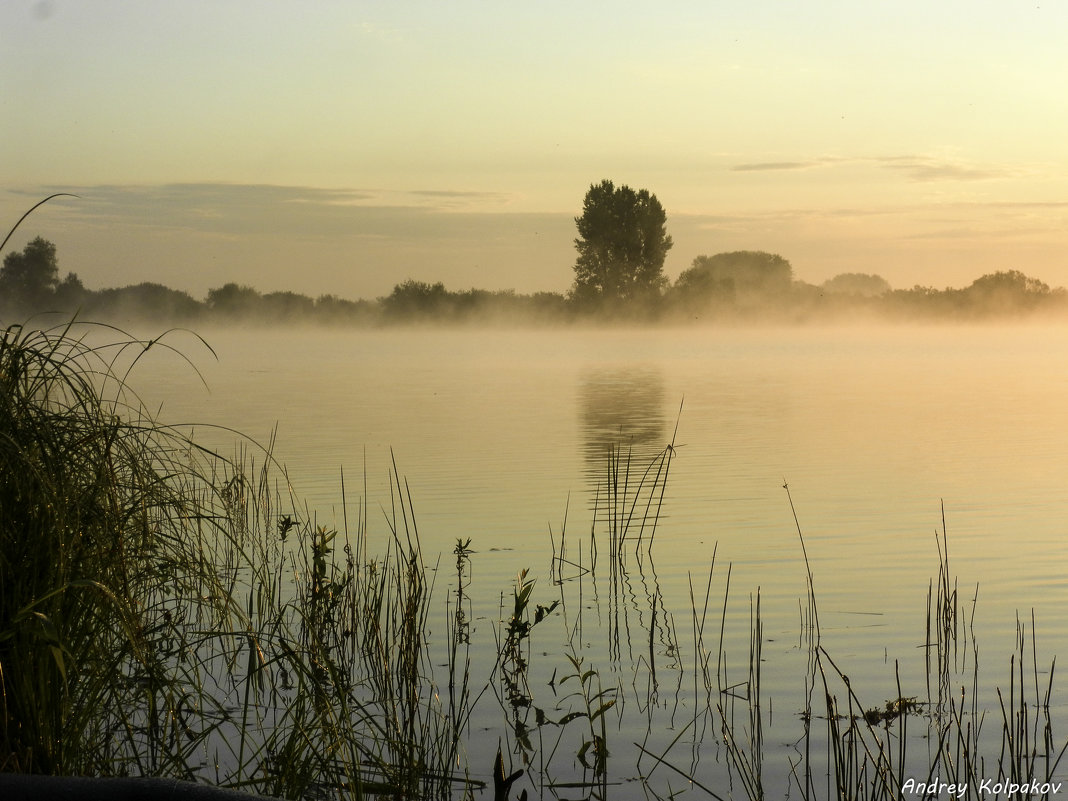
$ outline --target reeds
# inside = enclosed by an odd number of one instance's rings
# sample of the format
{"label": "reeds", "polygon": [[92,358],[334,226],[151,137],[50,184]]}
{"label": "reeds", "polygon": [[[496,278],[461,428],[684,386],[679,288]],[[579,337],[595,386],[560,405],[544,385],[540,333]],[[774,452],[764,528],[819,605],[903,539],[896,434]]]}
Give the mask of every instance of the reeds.
{"label": "reeds", "polygon": [[[1016,650],[1010,658],[1008,694],[994,687],[1002,718],[997,737],[983,727],[989,710],[980,700],[982,690],[973,626],[978,587],[970,619],[966,623],[958,600],[957,579],[951,574],[944,510],[941,535],[937,538],[938,578],[932,581],[927,601],[926,638],[924,644],[927,698],[922,701],[903,692],[897,661],[894,665],[898,696],[873,705],[862,700],[861,692],[816,637],[809,639],[811,674],[805,687],[820,686],[824,700],[821,714],[809,705],[802,715],[805,722],[803,777],[794,766],[795,785],[804,799],[821,797],[814,776],[825,773],[827,797],[867,799],[927,798],[947,793],[961,799],[1049,797],[1068,785],[1061,763],[1068,748],[1068,740],[1058,749],[1050,715],[1055,660],[1051,663],[1047,683],[1040,683],[1034,617],[1027,637],[1027,627],[1018,620]],[[815,717],[825,722],[823,763],[811,746],[819,735],[809,726]],[[809,568],[810,619],[816,619],[814,583]]]}
{"label": "reeds", "polygon": [[[233,461],[199,447],[181,432],[153,423],[115,369],[115,348],[92,348],[67,329],[35,332],[12,326],[0,342],[0,770],[71,775],[153,775],[205,780],[287,798],[316,793],[362,794],[387,787],[412,797],[445,798],[469,783],[460,743],[469,710],[469,680],[463,660],[450,661],[448,701],[442,701],[426,655],[432,590],[406,488],[394,470],[393,512],[385,559],[366,557],[365,512],[352,533],[320,526],[290,498],[284,473],[267,452],[250,446]],[[160,344],[126,341],[117,352]]]}
{"label": "reeds", "polygon": [[[129,772],[139,768],[177,770],[190,738],[184,728],[187,700],[162,678],[184,668],[172,633],[183,621],[206,613],[201,604],[179,609],[172,593],[183,593],[192,598],[216,577],[188,567],[200,564],[196,546],[183,534],[198,514],[182,487],[171,480],[189,447],[136,414],[129,416],[130,399],[109,369],[110,354],[86,347],[65,329],[54,335],[13,326],[0,336],[0,668],[3,678],[0,768],[51,773]],[[97,386],[110,384],[115,394],[105,401]]]}

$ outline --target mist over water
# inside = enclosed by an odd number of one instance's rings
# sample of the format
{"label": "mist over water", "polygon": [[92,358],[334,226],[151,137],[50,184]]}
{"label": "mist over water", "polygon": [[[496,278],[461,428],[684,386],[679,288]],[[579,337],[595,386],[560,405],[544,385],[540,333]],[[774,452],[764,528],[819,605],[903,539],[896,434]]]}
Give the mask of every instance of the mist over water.
{"label": "mist over water", "polygon": [[554,449],[564,465],[595,461],[611,442],[658,449],[668,442],[678,418],[680,459],[708,469],[764,461],[781,484],[783,467],[803,471],[790,477],[795,483],[815,469],[831,474],[838,463],[845,478],[869,474],[892,490],[906,465],[949,490],[979,481],[983,496],[991,485],[1025,490],[1051,466],[1030,463],[1029,457],[1052,458],[1059,441],[1059,403],[1068,389],[1068,377],[1058,368],[1068,341],[1068,328],[1056,326],[970,327],[792,329],[541,331],[408,331],[228,330],[203,333],[217,360],[193,338],[167,338],[194,363],[207,388],[186,362],[151,350],[134,369],[134,385],[168,420],[229,425],[262,440],[277,423],[279,456],[316,463],[300,451],[326,451],[331,463],[351,465],[350,455],[391,446],[403,460],[429,448],[476,472],[479,459],[532,462]]}
{"label": "mist over water", "polygon": [[[1060,327],[980,327],[711,330],[321,332],[317,331],[221,331],[205,335],[220,359],[191,354],[211,391],[203,389],[187,366],[147,358],[136,368],[135,383],[169,421],[208,421],[235,428],[263,441],[276,429],[275,451],[312,507],[325,514],[339,506],[340,469],[350,478],[361,472],[366,457],[371,492],[381,488],[391,451],[411,483],[428,541],[444,548],[458,531],[477,539],[481,530],[523,553],[538,553],[548,521],[559,521],[568,493],[591,493],[604,477],[602,459],[613,443],[630,450],[638,462],[663,449],[679,423],[664,535],[694,545],[745,536],[732,560],[743,563],[795,558],[782,483],[788,480],[814,543],[829,542],[825,558],[906,576],[928,555],[943,500],[961,566],[1001,565],[1016,578],[989,577],[992,587],[1027,586],[1060,550],[1041,551],[1059,541],[1068,435],[1059,421],[1068,396],[1068,377],[1059,369],[1068,349],[1068,329]],[[872,584],[851,569],[834,575],[834,587],[863,590]],[[892,599],[897,581],[889,581],[879,600]],[[201,433],[225,442],[229,431]],[[856,542],[865,550],[855,558],[846,555]]]}
{"label": "mist over water", "polygon": [[[566,530],[572,550],[589,541],[593,507],[606,488],[608,453],[630,454],[637,472],[675,437],[675,451],[654,542],[630,592],[656,598],[663,612],[684,621],[690,614],[690,583],[704,581],[715,553],[719,571],[731,564],[732,631],[748,621],[750,595],[760,590],[765,634],[765,687],[786,722],[797,708],[799,601],[805,594],[804,558],[783,484],[788,482],[813,570],[825,645],[876,704],[896,696],[896,670],[911,696],[921,691],[926,594],[937,569],[943,506],[951,565],[968,610],[977,594],[976,631],[993,681],[1004,681],[1018,617],[1035,615],[1040,653],[1049,658],[1068,647],[1068,629],[1061,613],[1067,603],[1068,521],[1068,429],[1062,423],[1068,400],[1068,326],[1006,325],[514,330],[222,330],[205,333],[219,361],[195,345],[183,348],[201,371],[208,390],[179,359],[150,351],[133,372],[132,383],[167,422],[207,421],[274,441],[274,455],[287,465],[294,489],[323,524],[342,526],[341,473],[343,468],[351,513],[366,484],[373,538],[385,543],[384,511],[389,497],[388,470],[394,457],[408,484],[429,562],[471,537],[475,628],[485,633],[518,569],[529,567],[548,601],[553,545]],[[231,431],[197,428],[197,438],[224,450],[235,446]]]}
{"label": "mist over water", "polygon": [[612,451],[621,449],[638,465],[644,466],[671,441],[670,421],[666,418],[663,376],[657,366],[650,364],[629,366],[592,367],[580,380],[579,397],[583,443],[589,477],[604,480],[606,458]]}

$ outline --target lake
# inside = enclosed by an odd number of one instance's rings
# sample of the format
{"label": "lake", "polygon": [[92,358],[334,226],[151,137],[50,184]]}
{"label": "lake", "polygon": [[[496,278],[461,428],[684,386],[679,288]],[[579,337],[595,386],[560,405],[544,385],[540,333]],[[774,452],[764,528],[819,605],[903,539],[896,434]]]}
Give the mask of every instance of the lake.
{"label": "lake", "polygon": [[[440,592],[450,589],[449,561],[457,540],[471,539],[472,636],[489,649],[517,571],[529,567],[539,603],[563,599],[556,630],[543,625],[531,639],[539,678],[564,667],[563,644],[574,641],[605,683],[632,700],[627,716],[649,704],[638,725],[622,720],[612,753],[621,782],[649,772],[651,761],[630,747],[636,739],[665,748],[704,703],[694,684],[694,608],[712,586],[705,640],[720,638],[721,608],[725,658],[740,681],[747,671],[751,604],[759,589],[766,782],[771,787],[788,784],[803,703],[806,551],[818,607],[821,643],[867,705],[926,694],[924,651],[928,587],[938,574],[943,515],[950,563],[966,618],[973,613],[984,705],[996,711],[995,684],[1007,685],[1019,619],[1037,628],[1039,684],[1068,641],[1063,611],[1068,605],[1068,327],[1019,325],[920,327],[589,329],[226,330],[202,332],[218,358],[190,335],[178,333],[166,338],[198,368],[155,348],[135,368],[130,382],[163,422],[196,425],[196,438],[231,455],[238,440],[225,426],[272,445],[298,493],[319,523],[343,528],[342,473],[350,517],[366,490],[372,545],[386,543],[392,462],[407,481],[424,553],[432,565],[441,553]],[[611,577],[603,513],[611,448],[630,458],[632,490],[645,466],[671,443],[675,444],[654,538],[627,544],[621,573]],[[483,700],[474,723],[496,741],[503,716],[493,698]],[[681,761],[697,775],[715,774],[721,755],[692,748]],[[597,537],[597,573],[589,575],[591,527]],[[1062,723],[1068,710],[1055,687],[1053,703]],[[568,562],[553,562],[564,536]]]}

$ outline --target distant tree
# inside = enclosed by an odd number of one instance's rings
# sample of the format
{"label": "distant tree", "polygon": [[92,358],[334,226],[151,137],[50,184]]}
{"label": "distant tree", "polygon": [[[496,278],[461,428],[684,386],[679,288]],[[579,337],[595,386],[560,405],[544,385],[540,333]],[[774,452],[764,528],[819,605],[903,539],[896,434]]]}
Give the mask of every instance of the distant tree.
{"label": "distant tree", "polygon": [[684,297],[703,300],[716,295],[734,298],[735,284],[733,278],[719,274],[714,270],[705,268],[703,261],[709,257],[699,256],[694,262],[692,267],[682,272],[673,286],[673,291]]}
{"label": "distant tree", "polygon": [[527,297],[526,302],[531,309],[541,314],[560,316],[564,316],[567,311],[567,298],[560,293],[544,291],[539,291]]}
{"label": "distant tree", "polygon": [[209,309],[217,315],[225,315],[235,319],[246,318],[260,311],[262,297],[258,291],[251,287],[230,282],[221,287],[209,290],[206,301]]}
{"label": "distant tree", "polygon": [[375,303],[365,300],[354,301],[342,298],[333,294],[326,294],[318,297],[315,301],[315,311],[317,320],[334,323],[347,322],[370,322],[376,317],[379,311],[379,306]]}
{"label": "distant tree", "polygon": [[575,219],[579,235],[575,242],[578,255],[575,265],[575,281],[571,296],[581,303],[589,302],[617,306],[659,297],[667,282],[662,272],[665,258],[673,243],[666,231],[666,214],[657,197],[644,189],[636,191],[625,185],[616,188],[610,179],[591,186],[585,197],[582,215]]}
{"label": "distant tree", "polygon": [[1016,295],[1047,295],[1052,291],[1047,284],[1038,279],[1028,276],[1017,270],[1012,270],[986,274],[975,280],[968,289],[973,292],[984,294],[1006,293]]}
{"label": "distant tree", "polygon": [[1017,270],[1010,270],[983,275],[960,293],[965,303],[975,311],[990,313],[1005,313],[1022,311],[1033,308],[1049,298],[1053,292],[1050,287],[1038,279],[1030,277]]}
{"label": "distant tree", "polygon": [[262,295],[261,304],[262,311],[270,320],[294,322],[311,319],[315,310],[315,301],[309,296],[289,291],[279,291]]}
{"label": "distant tree", "polygon": [[439,282],[432,284],[410,279],[400,284],[396,284],[390,295],[382,300],[382,306],[385,313],[390,316],[401,317],[439,315],[448,312],[451,305],[452,294],[447,291],[443,283]]}
{"label": "distant tree", "polygon": [[[509,292],[505,291],[497,292],[481,289],[472,288],[470,289],[449,293],[456,311],[460,315],[466,314],[470,315],[480,313],[491,307],[496,303],[503,306],[502,299],[506,305]],[[510,294],[514,296],[514,292]]]}
{"label": "distant tree", "polygon": [[783,296],[791,290],[793,283],[793,271],[789,261],[778,255],[756,251],[737,251],[708,256],[702,255],[695,258],[691,267],[680,275],[671,291],[676,303],[683,308],[698,310],[714,302],[724,304],[766,301]]}
{"label": "distant tree", "polygon": [[855,295],[863,297],[877,297],[890,292],[892,288],[886,280],[879,275],[859,273],[841,273],[824,282],[821,287],[826,293]]}
{"label": "distant tree", "polygon": [[57,308],[64,310],[73,310],[83,305],[93,294],[86,289],[77,275],[72,272],[68,272],[64,279],[57,284],[54,294]]}
{"label": "distant tree", "polygon": [[689,273],[703,274],[704,278],[712,282],[730,283],[738,293],[747,292],[765,294],[778,293],[789,289],[793,280],[793,271],[789,261],[778,255],[760,251],[736,251],[707,256],[698,256],[694,261]]}
{"label": "distant tree", "polygon": [[162,321],[188,322],[198,318],[204,310],[204,306],[187,293],[152,282],[143,282],[138,284],[100,290],[92,294],[87,303],[87,312],[118,320],[139,319]]}
{"label": "distant tree", "polygon": [[59,283],[59,271],[55,245],[38,236],[24,247],[23,252],[13,252],[4,257],[3,265],[0,269],[0,292],[5,302],[23,309],[42,309],[52,301]]}

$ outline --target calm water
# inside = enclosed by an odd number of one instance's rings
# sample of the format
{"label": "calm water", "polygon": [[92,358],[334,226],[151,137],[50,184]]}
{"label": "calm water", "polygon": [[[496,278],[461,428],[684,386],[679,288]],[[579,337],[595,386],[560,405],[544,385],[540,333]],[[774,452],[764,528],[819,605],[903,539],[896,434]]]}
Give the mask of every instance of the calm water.
{"label": "calm water", "polygon": [[[571,593],[569,628],[581,624],[594,662],[630,693],[653,675],[669,684],[692,627],[690,581],[704,589],[715,548],[714,616],[718,622],[729,564],[728,636],[746,637],[751,595],[760,590],[765,642],[763,686],[779,714],[765,733],[767,743],[796,739],[800,621],[806,567],[784,483],[788,483],[813,570],[825,645],[874,706],[896,696],[894,661],[898,659],[904,695],[922,695],[926,592],[938,566],[936,539],[944,510],[952,569],[968,602],[978,591],[977,636],[991,682],[1006,683],[1017,615],[1037,621],[1040,663],[1068,652],[1068,631],[1061,613],[1068,605],[1068,328],[938,328],[603,331],[208,331],[217,361],[191,338],[170,340],[198,365],[208,389],[186,365],[161,353],[140,363],[132,382],[166,422],[228,425],[266,442],[275,430],[275,452],[320,522],[341,526],[341,474],[343,469],[352,512],[367,480],[373,538],[387,533],[379,507],[388,507],[391,457],[408,481],[424,549],[430,557],[451,552],[457,538],[471,538],[475,627],[487,633],[518,569],[530,567],[543,602]],[[597,650],[609,603],[594,584],[552,587],[550,534],[566,529],[573,559],[589,537],[597,488],[605,482],[607,449],[619,443],[641,464],[674,439],[677,447],[655,541],[642,565],[632,561],[625,582],[623,655]],[[233,435],[198,427],[198,439],[232,450]],[[686,718],[675,699],[664,711],[667,731]],[[553,632],[534,647],[556,653],[564,638]],[[740,671],[749,656],[735,648]]]}

